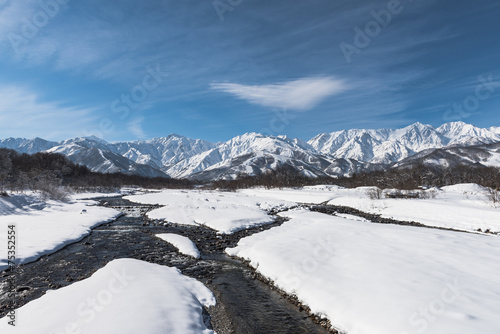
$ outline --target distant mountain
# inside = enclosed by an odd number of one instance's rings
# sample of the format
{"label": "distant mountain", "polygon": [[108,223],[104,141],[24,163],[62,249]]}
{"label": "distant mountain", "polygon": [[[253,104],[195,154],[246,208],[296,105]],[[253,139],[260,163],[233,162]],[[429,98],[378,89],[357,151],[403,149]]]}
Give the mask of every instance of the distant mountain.
{"label": "distant mountain", "polygon": [[390,164],[406,158],[426,149],[439,148],[451,146],[468,146],[500,142],[500,128],[481,129],[462,122],[446,123],[438,128],[427,125],[416,123],[402,129],[390,130],[386,129],[374,130],[346,130],[322,134],[315,137],[308,142],[312,147],[323,154],[339,158],[349,158],[364,162],[380,164]]}
{"label": "distant mountain", "polygon": [[402,160],[394,164],[393,167],[412,167],[418,165],[445,167],[454,167],[458,165],[475,166],[479,165],[493,167],[500,167],[500,142],[497,143],[472,146],[455,146],[437,149],[428,149],[420,152],[408,158]]}
{"label": "distant mountain", "polygon": [[75,138],[59,142],[51,142],[38,138],[30,140],[17,138],[11,138],[0,140],[0,147],[13,149],[22,153],[52,152],[65,155],[74,162],[89,167],[92,171],[105,173],[120,172],[128,174],[136,174],[151,177],[168,177],[162,170],[178,162],[216,146],[215,144],[201,140],[193,140],[177,135],[171,135],[164,138],[157,138],[147,141],[141,141],[109,143],[96,137]]}
{"label": "distant mountain", "polygon": [[47,150],[57,145],[57,142],[52,142],[39,138],[32,139],[28,140],[29,139],[15,138],[9,138],[7,139],[0,140],[0,147],[5,148],[12,149],[17,151],[23,153],[31,154]]}
{"label": "distant mountain", "polygon": [[59,145],[51,148],[47,152],[63,154],[75,163],[86,166],[94,172],[108,173],[121,172],[127,174],[136,174],[149,177],[167,177],[163,172],[148,165],[138,164],[131,160],[117,153],[113,152],[112,147],[104,141],[87,138],[78,138],[65,141]]}
{"label": "distant mountain", "polygon": [[304,175],[313,177],[320,176],[327,176],[326,170],[332,165],[334,159],[318,154],[308,144],[297,139],[292,139],[285,136],[266,136],[256,133],[249,133],[234,138],[202,153],[181,161],[166,171],[171,177],[185,177],[197,179],[235,179],[239,174],[250,175],[257,175],[276,168],[280,164],[287,164],[294,167]]}
{"label": "distant mountain", "polygon": [[216,144],[198,139],[194,140],[176,134],[172,134],[167,137],[156,138],[146,141],[139,141],[115,143],[109,145],[113,151],[139,164],[145,164],[158,169],[166,170],[180,161],[188,159],[195,155],[202,153],[216,147]]}
{"label": "distant mountain", "polygon": [[489,166],[500,166],[499,148],[500,138],[500,127],[480,128],[461,122],[445,123],[437,128],[427,125],[416,123],[401,129],[356,129],[320,134],[307,142],[284,136],[269,136],[256,133],[248,133],[234,138],[226,142],[214,143],[173,134],[166,137],[138,141],[109,143],[96,137],[77,138],[58,142],[52,142],[37,138],[31,140],[16,138],[0,139],[0,147],[11,148],[23,153],[52,152],[64,154],[74,162],[87,166],[93,171],[104,172],[120,172],[145,176],[155,176],[196,179],[200,180],[233,179],[241,175],[258,175],[284,164],[288,165],[307,177],[343,176],[366,171],[378,170],[386,168],[408,166],[419,163],[449,166],[456,164],[479,164]]}

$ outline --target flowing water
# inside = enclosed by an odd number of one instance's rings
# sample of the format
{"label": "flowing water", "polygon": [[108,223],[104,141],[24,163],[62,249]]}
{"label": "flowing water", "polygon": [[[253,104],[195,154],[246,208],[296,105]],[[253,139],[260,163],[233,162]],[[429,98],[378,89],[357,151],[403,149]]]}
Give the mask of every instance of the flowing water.
{"label": "flowing water", "polygon": [[[96,227],[90,235],[77,242],[67,246],[58,252],[45,256],[34,262],[19,267],[16,275],[18,290],[18,306],[40,297],[48,290],[60,288],[89,277],[111,260],[121,258],[132,258],[158,264],[177,267],[184,274],[199,280],[212,290],[217,300],[217,305],[206,311],[210,316],[210,323],[219,334],[232,333],[274,333],[278,334],[309,333],[329,333],[326,329],[312,321],[309,315],[291,303],[277,290],[255,278],[255,272],[241,261],[226,256],[223,251],[227,247],[235,246],[240,238],[281,224],[281,221],[268,225],[238,232],[231,235],[218,235],[211,229],[200,226],[187,226],[168,224],[161,221],[151,221],[145,217],[145,213],[157,207],[133,203],[120,198],[108,198],[100,200],[106,205],[120,210],[125,214],[112,222]],[[173,246],[155,237],[159,233],[177,233],[189,237],[198,247],[202,255],[198,260],[179,254]],[[0,317],[5,315],[4,299],[6,294],[0,293]],[[7,273],[0,273],[0,284],[5,278]]]}

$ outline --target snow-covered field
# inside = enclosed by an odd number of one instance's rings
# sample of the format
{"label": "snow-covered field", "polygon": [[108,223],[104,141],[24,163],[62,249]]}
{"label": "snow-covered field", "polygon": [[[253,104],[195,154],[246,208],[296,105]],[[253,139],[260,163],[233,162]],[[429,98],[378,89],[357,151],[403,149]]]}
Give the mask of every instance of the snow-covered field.
{"label": "snow-covered field", "polygon": [[165,190],[160,193],[130,196],[124,197],[132,201],[147,204],[160,204],[165,206],[147,213],[149,218],[156,219],[164,219],[170,222],[187,225],[195,225],[199,224],[207,226],[223,234],[228,234],[233,233],[239,230],[272,222],[274,220],[264,211],[277,207],[288,207],[294,205],[294,203],[276,199],[267,199],[234,192],[170,190]]}
{"label": "snow-covered field", "polygon": [[51,291],[40,298],[25,305],[16,311],[16,327],[8,325],[9,317],[0,318],[0,332],[21,334],[46,333],[113,333],[134,334],[138,333],[151,334],[161,333],[184,334],[208,334],[214,332],[207,329],[203,321],[202,306],[215,305],[215,299],[210,290],[196,280],[182,275],[178,269],[130,259],[120,259],[111,262],[87,279],[58,290]]}
{"label": "snow-covered field", "polygon": [[110,197],[117,197],[126,194],[128,194],[128,192],[114,192],[104,193],[94,192],[90,193],[86,192],[81,192],[83,193],[76,193],[71,195],[71,199],[75,200],[82,199],[88,199]]}
{"label": "snow-covered field", "polygon": [[319,204],[330,200],[340,191],[345,188],[333,185],[323,185],[319,186],[309,186],[298,188],[267,189],[261,188],[242,189],[238,192],[252,196],[266,198],[270,198],[295,202],[298,203],[304,203]]}
{"label": "snow-covered field", "polygon": [[348,206],[367,212],[379,214],[386,217],[407,221],[415,221],[425,225],[469,231],[484,230],[488,229],[492,232],[500,232],[500,208],[496,208],[486,200],[483,187],[473,184],[461,184],[444,187],[438,191],[435,199],[393,199],[367,200],[366,191],[362,188],[351,190],[345,190],[329,202],[328,204]]}
{"label": "snow-covered field", "polygon": [[[297,296],[315,312],[328,318],[335,327],[349,334],[419,334],[468,333],[497,334],[500,327],[500,267],[496,265],[500,256],[500,238],[496,236],[395,225],[375,224],[353,215],[343,214],[332,216],[295,209],[279,214],[290,219],[282,225],[241,239],[237,247],[225,250],[228,254],[248,259],[259,272],[274,281],[278,287]],[[211,293],[199,282],[181,275],[176,269],[154,265],[135,260],[115,260],[88,279],[51,292],[19,309],[19,324],[16,333],[63,333],[76,324],[85,333],[155,333],[161,330],[171,333],[211,333],[202,322],[201,308],[215,302]],[[233,192],[189,190],[170,190],[126,196],[131,201],[165,206],[148,213],[148,217],[186,225],[204,225],[225,234],[274,221],[266,211],[275,208],[290,208],[299,203],[325,203],[346,206],[400,220],[414,221],[431,226],[445,227],[468,231],[487,230],[500,233],[500,208],[495,208],[486,200],[483,188],[471,183],[437,189],[435,198],[421,199],[370,199],[367,193],[368,187],[349,189],[336,186],[318,186],[288,189],[249,189]],[[88,234],[91,228],[116,217],[119,213],[111,209],[95,206],[95,201],[82,199],[102,194],[83,194],[73,197],[70,203],[43,201],[35,194],[0,197],[0,249],[7,249],[7,225],[17,224],[18,256],[24,263],[54,251]],[[201,255],[190,239],[174,234],[156,235],[178,248],[181,253],[197,258]],[[0,321],[0,332],[10,333],[6,318]],[[88,308],[88,297],[99,301],[98,308]],[[0,271],[6,267],[5,260],[0,259]]]}
{"label": "snow-covered field", "polygon": [[[44,201],[36,194],[31,193],[27,194],[12,195],[8,197],[0,197],[0,249],[6,251],[0,257],[0,271],[7,267],[6,255],[8,226],[12,224],[16,224],[16,244],[17,258],[20,263],[24,263],[36,260],[42,255],[54,252],[68,244],[81,239],[90,232],[91,228],[111,220],[119,215],[118,211],[107,208],[95,206],[96,202],[89,200],[74,200],[68,203],[52,201]],[[83,214],[82,210],[87,210]]]}
{"label": "snow-covered field", "polygon": [[496,265],[500,256],[500,239],[495,236],[490,236],[403,226],[375,224],[300,210],[294,210],[283,213],[292,219],[278,227],[242,239],[236,248],[225,250],[229,254],[251,260],[251,265],[285,291],[295,294],[315,312],[329,318],[334,326],[350,334],[402,334],[425,333],[431,334],[464,333],[498,334],[500,323],[500,266]]}
{"label": "snow-covered field", "polygon": [[484,194],[485,190],[480,186],[473,184],[461,184],[452,186],[448,186],[436,191],[436,198],[422,199],[402,199],[386,198],[373,200],[369,199],[367,192],[371,187],[363,187],[352,189],[348,189],[335,186],[319,186],[290,189],[278,189],[268,190],[260,188],[241,190],[241,193],[262,198],[284,199],[291,201],[306,203],[316,203],[328,202],[328,204],[352,207],[365,212],[379,214],[384,217],[407,221],[414,221],[430,226],[449,228],[468,231],[476,231],[480,228],[483,232],[488,229],[492,232],[500,232],[500,208],[493,207],[492,203],[488,202]]}
{"label": "snow-covered field", "polygon": [[188,238],[177,234],[167,233],[162,234],[156,234],[156,238],[157,237],[171,244],[178,249],[180,253],[197,258],[201,257],[199,251],[194,243]]}
{"label": "snow-covered field", "polygon": [[70,198],[74,200],[83,199],[103,198],[108,197],[115,197],[133,194],[139,194],[151,192],[157,192],[161,191],[157,189],[156,190],[152,189],[146,190],[141,188],[131,187],[123,187],[111,192],[78,192],[71,194]]}

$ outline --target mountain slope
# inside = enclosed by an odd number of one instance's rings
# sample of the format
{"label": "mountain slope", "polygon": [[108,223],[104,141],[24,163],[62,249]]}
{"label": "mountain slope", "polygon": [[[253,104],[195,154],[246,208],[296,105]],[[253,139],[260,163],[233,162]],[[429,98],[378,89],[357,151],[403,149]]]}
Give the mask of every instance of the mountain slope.
{"label": "mountain slope", "polygon": [[357,162],[346,159],[337,159],[320,154],[308,144],[300,140],[282,136],[266,136],[256,133],[249,133],[234,138],[210,150],[197,155],[189,159],[181,161],[166,171],[168,175],[178,178],[186,177],[200,180],[223,179],[234,179],[239,175],[258,175],[284,164],[289,166],[310,177],[318,177],[348,175],[370,168]]}
{"label": "mountain slope", "polygon": [[121,172],[127,174],[135,174],[150,177],[167,177],[164,173],[159,170],[147,165],[138,164],[129,159],[111,151],[104,143],[82,138],[67,141],[60,145],[47,150],[47,152],[63,154],[75,163],[86,166],[94,172],[109,173]]}
{"label": "mountain slope", "polygon": [[95,137],[69,139],[61,142],[52,142],[37,138],[30,140],[18,138],[11,138],[0,140],[0,147],[11,148],[23,153],[54,152],[66,155],[74,162],[87,166],[93,171],[104,172],[120,172],[145,176],[167,176],[200,180],[233,179],[241,175],[258,175],[284,164],[309,177],[344,176],[356,173],[419,163],[447,166],[458,164],[480,164],[490,166],[500,166],[500,161],[495,143],[500,143],[500,127],[480,128],[461,122],[446,123],[437,128],[427,125],[416,123],[401,129],[355,129],[319,134],[308,142],[284,136],[268,136],[256,133],[248,133],[220,143],[213,143],[197,139],[192,139],[174,134],[164,137],[138,141],[109,143]]}
{"label": "mountain slope", "polygon": [[31,154],[45,151],[63,154],[76,163],[87,166],[93,171],[106,173],[119,172],[151,177],[167,177],[162,170],[180,161],[205,151],[216,146],[216,144],[201,140],[195,140],[177,135],[171,135],[163,138],[156,138],[146,141],[140,141],[109,143],[96,137],[76,138],[58,142],[51,142],[38,138],[32,139],[10,138],[0,141],[0,147],[13,149],[19,152]]}
{"label": "mountain slope", "polygon": [[167,137],[157,138],[145,141],[121,142],[108,145],[117,153],[137,163],[146,164],[158,169],[165,169],[175,164],[180,161],[184,160],[213,148],[217,145],[209,142],[198,139],[192,139],[178,135],[172,134]]}
{"label": "mountain slope", "polygon": [[238,173],[242,172],[249,175],[257,174],[276,167],[278,163],[282,163],[293,160],[297,157],[298,154],[302,154],[302,159],[308,159],[312,162],[315,158],[315,151],[305,143],[297,139],[291,139],[287,137],[280,137],[266,136],[256,133],[249,133],[234,138],[224,143],[220,143],[217,147],[179,162],[167,170],[167,174],[173,177],[200,177],[202,172],[209,172],[215,170],[220,170],[216,174],[221,174],[221,170],[226,169],[229,171],[223,173],[229,178],[236,177]]}
{"label": "mountain slope", "polygon": [[352,130],[321,134],[311,139],[308,143],[315,149],[323,154],[339,158],[351,158],[364,162],[390,164],[406,158],[426,149],[454,146],[468,146],[493,143],[500,141],[500,132],[497,128],[483,129],[461,122],[446,123],[438,128],[427,125],[416,123],[401,129],[389,130],[385,129],[377,130]]}
{"label": "mountain slope", "polygon": [[50,149],[51,148],[59,144],[56,142],[47,141],[43,139],[39,138],[31,139],[31,140],[19,138],[8,138],[6,139],[0,140],[0,147],[3,148],[12,149],[22,153],[32,154]]}
{"label": "mountain slope", "polygon": [[419,165],[443,167],[454,167],[458,165],[472,166],[476,166],[480,165],[490,167],[500,167],[500,142],[497,143],[472,146],[456,146],[445,148],[424,150],[410,157],[395,163],[393,167],[413,167]]}

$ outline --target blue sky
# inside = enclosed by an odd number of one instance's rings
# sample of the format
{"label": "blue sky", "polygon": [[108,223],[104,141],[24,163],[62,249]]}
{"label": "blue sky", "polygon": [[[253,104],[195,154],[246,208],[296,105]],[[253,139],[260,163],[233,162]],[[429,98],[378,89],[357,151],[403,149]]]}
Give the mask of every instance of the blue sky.
{"label": "blue sky", "polygon": [[283,134],[307,140],[319,133],[351,128],[401,128],[417,121],[437,126],[445,122],[459,120],[483,127],[500,126],[500,39],[499,26],[500,4],[496,1],[435,1],[401,0],[377,1],[335,0],[204,0],[115,1],[111,0],[0,0],[0,137],[39,137],[55,140],[94,134],[109,141],[143,139],[164,136],[173,133],[214,141],[221,141],[246,132],[258,132],[276,135]]}

